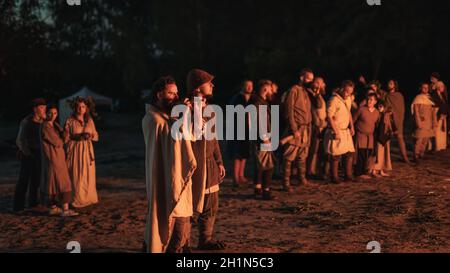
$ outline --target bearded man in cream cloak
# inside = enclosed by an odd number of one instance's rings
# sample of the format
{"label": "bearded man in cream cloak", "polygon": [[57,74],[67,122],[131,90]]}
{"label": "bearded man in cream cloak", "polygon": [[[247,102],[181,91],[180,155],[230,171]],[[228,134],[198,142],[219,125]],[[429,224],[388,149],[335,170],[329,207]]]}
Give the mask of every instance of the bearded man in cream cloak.
{"label": "bearded man in cream cloak", "polygon": [[148,205],[148,210],[144,238],[144,252],[159,253],[182,253],[188,244],[189,240],[191,227],[190,220],[193,214],[192,191],[192,175],[197,165],[192,150],[190,141],[182,138],[173,138],[171,132],[171,125],[173,121],[169,116],[173,105],[178,98],[178,91],[175,81],[170,77],[162,77],[155,82],[152,89],[151,105],[147,105],[147,112],[142,121],[142,125],[146,149],[146,186]]}

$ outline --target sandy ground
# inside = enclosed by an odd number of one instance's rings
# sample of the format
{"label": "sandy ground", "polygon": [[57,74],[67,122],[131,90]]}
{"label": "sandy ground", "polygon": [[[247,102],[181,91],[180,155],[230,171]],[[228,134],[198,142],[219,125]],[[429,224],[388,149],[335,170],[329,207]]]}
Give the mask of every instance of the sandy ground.
{"label": "sandy ground", "polygon": [[[270,202],[254,199],[251,186],[234,190],[228,177],[222,185],[220,211],[217,221],[215,237],[227,243],[227,252],[369,252],[366,248],[367,243],[374,240],[380,243],[382,252],[450,252],[450,151],[430,156],[421,166],[411,166],[394,161],[395,172],[389,178],[334,185],[316,182],[314,187],[296,187],[296,192],[290,195],[280,192],[280,182],[275,180],[275,193],[277,200]],[[100,204],[81,210],[79,217],[67,219],[47,216],[43,211],[26,211],[18,215],[11,212],[11,204],[19,167],[10,144],[17,130],[16,126],[1,126],[0,177],[0,252],[68,252],[65,247],[69,241],[79,241],[82,252],[140,252],[144,232],[146,209],[143,138],[140,129],[141,115],[108,114],[103,117],[108,121],[100,130],[100,141],[96,146],[97,180]],[[196,246],[197,230],[194,225],[193,230],[192,245]],[[232,174],[228,161],[227,172]]]}

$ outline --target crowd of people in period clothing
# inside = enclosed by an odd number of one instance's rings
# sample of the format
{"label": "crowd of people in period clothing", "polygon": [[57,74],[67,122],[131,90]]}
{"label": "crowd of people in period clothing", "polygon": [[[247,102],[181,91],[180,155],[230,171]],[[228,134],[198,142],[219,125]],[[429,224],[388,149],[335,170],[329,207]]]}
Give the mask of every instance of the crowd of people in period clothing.
{"label": "crowd of people in period clothing", "polygon": [[[387,176],[392,169],[391,152],[391,138],[396,138],[402,160],[408,164],[419,164],[427,152],[446,150],[448,138],[447,124],[449,113],[447,89],[437,73],[433,73],[430,82],[421,84],[409,112],[397,81],[388,80],[385,92],[378,81],[366,82],[365,77],[360,77],[357,85],[348,79],[328,95],[324,77],[316,77],[311,69],[303,69],[300,74],[299,81],[282,94],[278,93],[278,84],[265,78],[256,84],[245,79],[238,93],[231,98],[229,105],[246,107],[253,104],[257,111],[256,124],[250,124],[249,113],[244,114],[245,139],[236,138],[237,127],[235,127],[235,139],[227,142],[227,150],[232,162],[232,175],[233,185],[238,188],[250,181],[244,174],[248,160],[253,158],[255,167],[253,181],[256,199],[271,200],[276,199],[271,190],[273,177],[277,175],[277,167],[281,166],[279,173],[284,191],[288,193],[294,192],[292,177],[296,175],[301,186],[315,186],[309,180],[323,180],[332,183],[359,181]],[[219,205],[219,186],[226,175],[218,139],[209,140],[192,138],[172,138],[171,127],[180,120],[171,116],[173,106],[184,104],[191,113],[195,113],[194,97],[202,99],[202,108],[207,106],[213,94],[213,76],[207,72],[199,69],[193,69],[187,75],[187,98],[183,99],[179,97],[176,81],[170,76],[161,77],[153,85],[152,97],[142,122],[146,151],[146,182],[149,207],[143,248],[147,252],[190,252],[191,223],[196,223],[199,233],[198,250],[218,250],[226,248],[224,242],[213,239],[213,231]],[[403,129],[405,116],[411,114],[414,142],[413,159],[408,158]],[[270,130],[272,122],[279,122],[281,135],[280,146],[276,151],[261,149],[262,145],[271,143]],[[268,131],[255,141],[248,140],[250,126],[255,126],[260,131],[261,119]],[[274,105],[279,105],[281,112],[278,120],[273,120],[270,107]],[[261,110],[266,109],[267,113],[263,116]],[[193,119],[186,121],[193,123]]]}
{"label": "crowd of people in period clothing", "polygon": [[[406,107],[398,82],[392,79],[387,82],[385,92],[378,81],[366,82],[365,77],[359,77],[358,86],[351,80],[345,80],[328,95],[324,77],[316,77],[311,69],[303,69],[297,82],[281,95],[275,82],[264,78],[255,84],[250,80],[245,80],[239,93],[232,97],[230,104],[236,106],[256,106],[256,124],[250,124],[248,113],[244,114],[245,138],[228,141],[227,149],[233,166],[232,179],[235,187],[250,183],[244,173],[248,160],[253,158],[255,167],[253,179],[255,198],[271,201],[277,197],[272,194],[272,178],[279,174],[285,193],[294,193],[292,177],[297,175],[298,185],[315,186],[310,180],[323,180],[332,183],[348,182],[387,176],[393,168],[391,158],[391,139],[396,137],[400,155],[406,164],[419,164],[428,152],[438,152],[447,149],[449,107],[447,90],[438,73],[433,73],[429,82],[421,83],[410,108]],[[225,248],[225,243],[213,238],[215,223],[219,207],[219,192],[226,173],[218,140],[204,137],[205,125],[216,117],[203,118],[198,129],[194,116],[205,109],[214,93],[213,76],[204,70],[194,69],[187,74],[187,98],[180,98],[176,81],[170,76],[161,77],[153,84],[152,93],[142,124],[145,146],[145,166],[148,209],[143,247],[145,252],[190,252],[191,223],[195,223],[198,228],[198,250],[220,250]],[[98,135],[91,113],[92,106],[89,100],[77,97],[72,101],[73,113],[62,126],[57,122],[58,110],[55,105],[47,105],[44,99],[39,98],[32,101],[32,113],[22,120],[16,142],[21,163],[20,173],[15,192],[13,208],[16,212],[24,210],[28,193],[28,207],[47,206],[50,215],[73,216],[79,215],[74,209],[98,203],[93,142],[98,141]],[[173,137],[172,126],[181,121],[190,123],[200,131],[200,137],[189,131],[190,138]],[[403,128],[406,115],[411,115],[414,144],[412,161],[408,157]],[[275,151],[260,148],[271,144],[270,123],[279,123],[281,138],[279,148]],[[187,110],[181,117],[172,117],[171,112],[176,105],[184,105]],[[277,121],[270,115],[273,104],[279,106],[281,111]],[[248,140],[250,126],[256,126],[258,140]],[[259,134],[261,124],[265,124],[266,134]],[[196,99],[200,99],[202,105],[198,106]]]}
{"label": "crowd of people in period clothing", "polygon": [[28,207],[38,211],[42,208],[47,208],[49,215],[60,215],[64,217],[69,217],[78,215],[75,209],[98,203],[96,187],[95,162],[94,151],[92,142],[98,141],[98,136],[89,107],[93,105],[90,100],[78,97],[71,101],[73,112],[63,127],[58,122],[58,109],[55,105],[46,103],[45,99],[41,98],[34,99],[31,104],[32,112],[21,121],[16,142],[18,149],[18,157],[21,163],[20,172],[15,191],[13,203],[13,211],[20,212],[25,210],[28,198]]}
{"label": "crowd of people in period clothing", "polygon": [[[362,75],[356,84],[348,79],[327,95],[324,77],[316,77],[311,69],[303,69],[300,74],[299,82],[279,96],[276,84],[272,83],[272,91],[266,89],[271,81],[265,80],[260,81],[255,92],[249,91],[254,84],[248,80],[244,81],[241,92],[233,98],[233,105],[279,105],[281,110],[279,122],[282,134],[281,147],[269,157],[251,149],[254,145],[249,141],[229,141],[228,148],[235,163],[245,161],[254,156],[257,168],[254,177],[256,197],[268,200],[275,198],[270,194],[270,172],[274,164],[281,166],[281,177],[283,190],[290,193],[294,191],[291,179],[293,175],[297,176],[300,185],[315,186],[309,180],[322,180],[337,183],[389,176],[389,172],[393,170],[391,158],[391,139],[396,138],[402,161],[408,164],[419,164],[427,152],[431,153],[446,150],[448,141],[448,131],[449,105],[447,89],[437,73],[432,73],[430,81],[420,84],[418,92],[412,103],[410,112],[405,105],[404,95],[400,92],[398,82],[393,79],[387,81],[385,91],[379,81],[367,82]],[[412,134],[414,141],[413,158],[409,159],[404,138],[404,122],[406,115],[410,115],[412,122]],[[238,187],[246,181],[242,165],[234,163],[233,184]],[[245,100],[244,94],[251,99]],[[262,173],[269,173],[266,178]],[[271,157],[275,160],[265,160]],[[241,151],[255,151],[249,153]]]}

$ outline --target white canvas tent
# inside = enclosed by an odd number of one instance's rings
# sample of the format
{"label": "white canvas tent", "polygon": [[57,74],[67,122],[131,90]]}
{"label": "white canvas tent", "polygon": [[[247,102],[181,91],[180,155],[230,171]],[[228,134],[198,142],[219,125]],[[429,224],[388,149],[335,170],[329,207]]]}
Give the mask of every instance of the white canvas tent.
{"label": "white canvas tent", "polygon": [[96,106],[99,105],[106,105],[111,107],[113,105],[113,101],[112,98],[98,94],[92,91],[86,87],[84,87],[77,92],[67,97],[63,98],[59,101],[59,120],[61,125],[64,126],[65,122],[72,112],[72,110],[68,102],[70,100],[77,97],[84,97],[82,98],[92,97],[94,101]]}
{"label": "white canvas tent", "polygon": [[146,99],[150,97],[152,91],[150,90],[152,89],[145,89],[141,91],[141,99]]}

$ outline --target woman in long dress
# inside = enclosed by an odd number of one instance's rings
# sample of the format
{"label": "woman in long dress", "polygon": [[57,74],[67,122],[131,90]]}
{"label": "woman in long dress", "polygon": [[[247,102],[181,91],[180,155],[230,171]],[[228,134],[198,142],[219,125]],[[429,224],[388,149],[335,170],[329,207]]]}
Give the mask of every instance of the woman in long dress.
{"label": "woman in long dress", "polygon": [[98,203],[98,199],[96,187],[96,175],[94,151],[92,141],[98,141],[98,134],[95,127],[94,122],[90,114],[87,100],[82,98],[76,98],[73,103],[74,113],[67,119],[65,127],[65,140],[67,144],[66,150],[69,173],[73,186],[73,197],[72,206],[79,208]]}
{"label": "woman in long dress", "polygon": [[[78,215],[78,213],[69,209],[69,204],[72,198],[71,187],[71,183],[66,162],[65,152],[63,146],[64,145],[62,136],[63,131],[60,125],[55,121],[57,117],[58,113],[56,106],[49,106],[47,109],[47,119],[42,123],[41,128],[42,166],[41,189],[42,194],[48,199],[48,204],[50,208],[49,213],[51,215],[57,215],[59,214],[64,217],[74,216]],[[58,207],[59,203],[62,208]]]}

